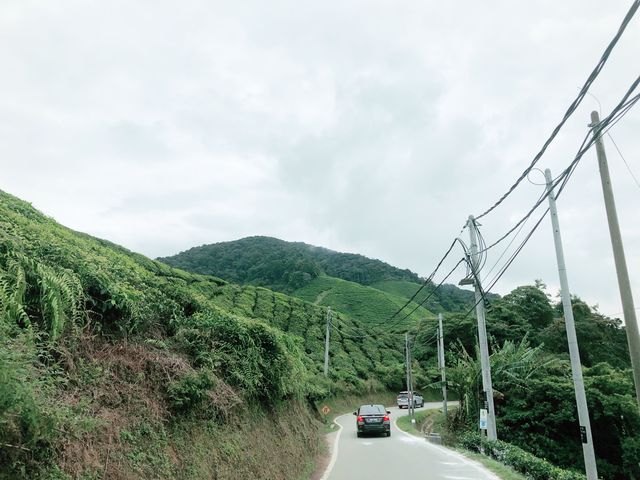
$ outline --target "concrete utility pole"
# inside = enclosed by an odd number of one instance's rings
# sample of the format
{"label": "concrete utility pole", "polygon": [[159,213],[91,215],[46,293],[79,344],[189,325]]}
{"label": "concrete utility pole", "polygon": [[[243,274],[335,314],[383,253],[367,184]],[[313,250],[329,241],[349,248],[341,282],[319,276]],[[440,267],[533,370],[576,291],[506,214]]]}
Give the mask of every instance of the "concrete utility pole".
{"label": "concrete utility pole", "polygon": [[448,418],[447,399],[447,390],[445,368],[444,342],[443,339],[444,335],[442,321],[442,316],[441,312],[438,316],[438,323],[439,321],[438,330],[438,365],[441,372],[442,389],[443,401],[443,412],[446,418]]}
{"label": "concrete utility pole", "polygon": [[[615,203],[606,155],[600,133],[596,127],[594,133],[602,187],[615,263],[616,270],[626,329],[627,337],[633,372],[637,402],[640,410],[640,335],[632,293]],[[591,114],[592,126],[597,126],[600,121],[598,113],[594,110]]]}
{"label": "concrete utility pole", "polygon": [[482,377],[483,389],[488,412],[487,425],[487,436],[489,440],[497,440],[497,435],[496,422],[493,393],[486,327],[484,301],[482,295],[479,271],[479,261],[476,219],[470,214],[467,224],[470,232],[470,240],[471,268],[473,272],[474,280],[476,307],[476,314],[478,326],[478,334],[481,357]]}
{"label": "concrete utility pole", "polygon": [[405,333],[405,348],[406,370],[406,380],[408,395],[408,401],[407,405],[408,413],[412,418],[412,422],[413,420],[414,413],[413,402],[414,402],[413,397],[412,378],[411,363],[411,357],[410,350],[408,333]]}
{"label": "concrete utility pole", "polygon": [[559,224],[550,170],[546,168],[545,173],[551,217],[561,288],[561,293],[571,364],[574,387],[576,399],[586,474],[588,480],[597,480],[597,471],[590,423],[585,392],[579,351],[571,302]]}
{"label": "concrete utility pole", "polygon": [[330,337],[332,314],[331,307],[329,306],[327,311],[326,322],[325,348],[324,357],[324,376],[326,377],[328,376],[329,360],[329,351]]}

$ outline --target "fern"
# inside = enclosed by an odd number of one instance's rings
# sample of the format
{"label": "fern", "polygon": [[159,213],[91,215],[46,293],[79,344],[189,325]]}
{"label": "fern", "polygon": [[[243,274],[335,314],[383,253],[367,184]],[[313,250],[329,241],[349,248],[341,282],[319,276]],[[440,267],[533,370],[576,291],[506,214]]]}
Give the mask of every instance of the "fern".
{"label": "fern", "polygon": [[21,252],[9,251],[4,258],[6,267],[0,267],[0,314],[4,322],[10,325],[17,325],[28,328],[32,323],[27,312],[27,305],[37,304],[40,316],[52,342],[56,342],[67,327],[80,324],[85,314],[84,303],[85,299],[83,289],[79,279],[74,273],[63,269],[55,269],[45,264],[28,257]]}

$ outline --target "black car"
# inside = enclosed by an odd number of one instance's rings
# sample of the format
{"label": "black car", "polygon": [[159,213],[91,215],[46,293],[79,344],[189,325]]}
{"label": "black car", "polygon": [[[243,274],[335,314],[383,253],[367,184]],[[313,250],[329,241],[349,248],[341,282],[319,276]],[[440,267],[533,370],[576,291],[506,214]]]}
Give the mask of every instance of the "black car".
{"label": "black car", "polygon": [[384,433],[388,438],[391,434],[390,429],[390,420],[389,416],[390,412],[382,405],[372,405],[362,405],[358,410],[353,413],[357,418],[357,436],[360,437],[365,433]]}

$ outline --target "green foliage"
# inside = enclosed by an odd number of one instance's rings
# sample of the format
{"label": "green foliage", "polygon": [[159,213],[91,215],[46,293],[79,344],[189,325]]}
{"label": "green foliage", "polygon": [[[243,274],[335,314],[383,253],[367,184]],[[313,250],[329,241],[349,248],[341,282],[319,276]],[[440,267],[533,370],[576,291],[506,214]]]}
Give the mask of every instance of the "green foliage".
{"label": "green foliage", "polygon": [[[546,357],[541,346],[531,347],[526,336],[518,343],[506,340],[501,347],[493,346],[493,351],[490,357],[492,379],[495,397],[505,397],[505,392],[515,390],[525,393],[529,388],[530,382],[548,370],[554,361]],[[447,382],[448,386],[457,394],[460,400],[460,407],[456,412],[460,424],[475,425],[480,407],[480,399],[479,394],[482,390],[482,381],[479,348],[475,349],[473,357],[460,343],[456,352],[448,357]],[[441,383],[435,383],[434,387],[439,388]]]}
{"label": "green foliage", "polygon": [[188,375],[170,384],[168,388],[168,397],[172,410],[179,413],[188,413],[203,403],[209,396],[210,390],[215,387],[215,382],[213,377],[205,370]]}
{"label": "green foliage", "polygon": [[[625,330],[620,319],[612,319],[604,316],[577,297],[572,297],[572,304],[582,364],[586,366],[592,366],[601,362],[606,362],[615,367],[624,369],[630,367],[630,360],[626,338]],[[555,311],[558,317],[546,328],[540,332],[540,341],[544,343],[549,351],[556,353],[568,353],[565,324],[563,318],[562,304],[558,303],[555,307]],[[602,348],[604,344],[607,348]]]}
{"label": "green foliage", "polygon": [[[329,306],[342,313],[365,324],[381,324],[395,313],[401,307],[406,303],[406,299],[366,286],[332,277],[320,276],[304,287],[293,292],[292,295],[312,303]],[[426,317],[434,317],[429,311],[415,304],[411,304],[410,310],[416,309],[401,326],[406,326],[417,322]]]}
{"label": "green foliage", "polygon": [[460,438],[460,446],[471,451],[480,452],[505,464],[526,475],[526,477],[535,480],[585,480],[586,476],[577,472],[560,469],[544,459],[539,458],[520,448],[503,441],[490,441],[476,433],[469,432]]}
{"label": "green foliage", "polygon": [[261,400],[273,402],[291,396],[300,396],[304,394],[308,375],[297,344],[289,337],[276,329],[257,321],[233,317],[210,312],[196,314],[180,322],[177,328],[176,337],[186,352],[194,359],[196,366],[209,368],[226,381],[241,388],[248,397],[255,397]]}
{"label": "green foliage", "polygon": [[84,294],[78,278],[70,271],[51,267],[14,251],[8,251],[0,262],[0,312],[3,318],[8,324],[25,327],[29,326],[32,320],[29,314],[43,323],[52,343],[56,342],[64,329],[70,325],[78,325],[83,317],[84,311]]}
{"label": "green foliage", "polygon": [[417,283],[421,280],[417,275],[407,270],[401,270],[378,260],[370,259],[361,255],[340,253],[302,243],[287,242],[274,238],[255,236],[231,242],[226,242],[196,247],[171,257],[158,259],[175,267],[202,274],[212,274],[236,283],[257,285],[287,292],[303,287],[321,274],[367,285],[384,280],[402,280]]}
{"label": "green foliage", "polygon": [[64,423],[67,412],[57,405],[53,398],[54,386],[43,370],[35,366],[32,359],[38,354],[33,338],[27,334],[21,334],[13,338],[7,337],[8,327],[0,325],[0,467],[0,478],[22,479],[31,478],[31,473],[35,474],[52,460],[54,449],[60,435],[60,426]]}
{"label": "green foliage", "polygon": [[[415,302],[423,304],[429,310],[435,312],[466,312],[469,308],[473,306],[475,301],[473,292],[469,290],[464,290],[452,285],[444,284],[432,295],[435,285],[431,283],[427,288],[423,289],[415,298]],[[406,300],[412,298],[418,291],[421,285],[413,281],[391,280],[373,283],[371,286],[377,289],[402,298]],[[487,294],[490,299],[499,298],[495,294]]]}
{"label": "green foliage", "polygon": [[[578,469],[582,468],[581,449],[574,394],[569,365],[565,363],[558,363],[548,370],[545,376],[529,379],[525,395],[517,388],[505,389],[503,398],[498,402],[500,437],[524,448],[539,456],[543,456],[557,465]],[[630,372],[619,371],[606,364],[600,364],[584,371],[585,388],[591,420],[592,431],[597,432],[594,436],[594,445],[600,474],[609,479],[626,479],[639,474],[638,465],[640,458],[637,451],[625,450],[625,445],[632,445],[626,441],[640,436],[640,420],[633,394],[633,386]]]}
{"label": "green foliage", "polygon": [[[213,404],[220,389],[226,389],[231,404],[264,404],[276,409],[283,400],[307,398],[317,401],[327,397],[404,388],[402,340],[389,334],[363,338],[361,334],[405,302],[419,288],[417,276],[375,260],[272,239],[256,238],[214,246],[221,254],[210,263],[223,268],[215,273],[247,284],[264,285],[303,297],[306,301],[262,288],[233,285],[214,277],[181,271],[103,240],[66,229],[19,200],[0,191],[0,441],[15,446],[0,450],[0,476],[37,478],[49,471],[55,478],[54,460],[70,421],[64,406],[55,407],[74,368],[78,379],[92,377],[74,344],[82,330],[112,340],[157,346],[159,355],[186,353],[190,363],[159,390],[175,414],[206,410],[213,434],[218,421]],[[492,358],[499,436],[561,466],[576,467],[581,455],[566,349],[561,306],[552,303],[536,286],[520,287],[502,299],[490,298],[486,323],[494,343]],[[634,403],[624,328],[618,319],[608,319],[576,298],[574,302],[577,330],[584,362],[587,394],[594,427],[599,470],[607,479],[638,477],[640,422]],[[476,328],[473,316],[465,316],[473,293],[445,285],[433,299],[399,328],[414,326],[431,311],[445,311],[445,347],[449,353],[456,344],[458,355],[448,355],[450,386],[460,392],[462,425],[474,424],[479,396],[479,368],[474,353]],[[434,381],[433,321],[426,321],[415,340],[415,378],[422,386]],[[132,449],[130,461],[140,475],[155,471],[170,477],[176,474],[166,450],[147,457],[144,450]],[[322,376],[325,304],[336,309],[330,352],[331,363],[329,379]],[[150,431],[130,429],[131,441],[149,449],[154,445],[169,446],[160,421]],[[208,247],[198,247],[190,260],[206,259]],[[174,415],[176,423],[194,420],[194,415]],[[68,371],[53,372],[61,356]],[[521,341],[527,336],[535,347]]]}

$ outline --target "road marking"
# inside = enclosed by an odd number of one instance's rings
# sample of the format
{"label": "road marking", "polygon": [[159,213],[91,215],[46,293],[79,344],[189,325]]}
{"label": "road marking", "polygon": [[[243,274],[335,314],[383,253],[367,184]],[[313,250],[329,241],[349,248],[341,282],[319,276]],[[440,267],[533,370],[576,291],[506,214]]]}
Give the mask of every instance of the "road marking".
{"label": "road marking", "polygon": [[[454,458],[473,467],[494,480],[500,480],[500,478],[478,463],[469,459],[463,455],[447,448],[432,443],[408,433],[398,427],[397,420],[394,420],[394,425],[397,431],[414,440],[417,440],[429,448],[433,448],[439,450],[446,455]],[[469,477],[446,477],[448,478],[457,479],[455,478],[466,479]]]}
{"label": "road marking", "polygon": [[333,448],[330,462],[328,466],[320,480],[327,480],[337,460],[338,455],[339,443],[340,438],[343,428],[336,420],[341,417],[335,418],[333,423],[339,427],[336,438],[334,442]]}

